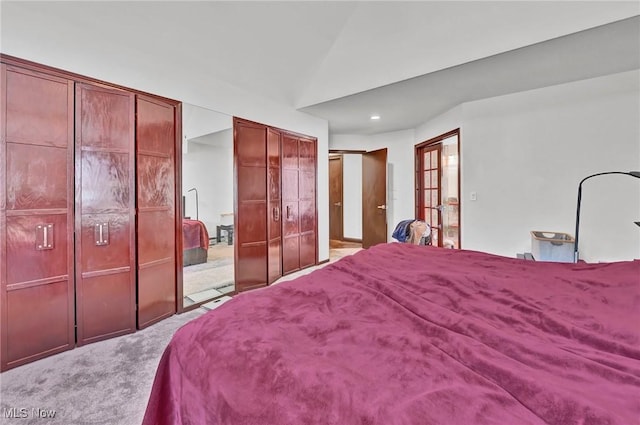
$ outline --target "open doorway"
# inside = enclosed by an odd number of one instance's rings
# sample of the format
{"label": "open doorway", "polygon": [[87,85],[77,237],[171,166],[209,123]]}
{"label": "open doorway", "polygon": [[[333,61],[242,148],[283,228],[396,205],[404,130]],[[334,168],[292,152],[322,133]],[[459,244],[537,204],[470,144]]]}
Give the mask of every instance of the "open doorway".
{"label": "open doorway", "polygon": [[330,228],[330,249],[353,248],[362,247],[362,151],[342,151],[338,153],[330,153],[329,160],[329,196]]}
{"label": "open doorway", "polygon": [[387,241],[387,149],[381,149],[374,151],[330,151],[329,162],[329,189],[330,247],[333,248],[360,245],[364,248]]}

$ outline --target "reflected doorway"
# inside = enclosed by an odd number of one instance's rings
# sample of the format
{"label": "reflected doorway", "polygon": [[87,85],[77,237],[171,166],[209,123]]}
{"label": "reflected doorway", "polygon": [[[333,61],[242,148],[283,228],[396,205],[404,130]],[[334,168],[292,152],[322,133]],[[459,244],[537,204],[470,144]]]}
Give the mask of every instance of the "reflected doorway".
{"label": "reflected doorway", "polygon": [[362,192],[363,184],[362,155],[365,151],[329,151],[329,181],[330,247],[361,246],[363,225],[362,220],[363,213],[362,206]]}
{"label": "reflected doorway", "polygon": [[226,298],[235,292],[234,259],[233,168],[233,122],[231,116],[197,106],[183,103],[182,118],[182,150],[183,280],[182,291],[184,308]]}

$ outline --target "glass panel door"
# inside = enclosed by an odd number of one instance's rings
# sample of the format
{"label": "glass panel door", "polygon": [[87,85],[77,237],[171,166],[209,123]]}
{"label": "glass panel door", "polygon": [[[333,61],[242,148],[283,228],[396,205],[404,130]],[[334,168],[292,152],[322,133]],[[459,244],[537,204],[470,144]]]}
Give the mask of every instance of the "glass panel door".
{"label": "glass panel door", "polygon": [[421,172],[423,176],[422,204],[423,216],[419,218],[431,226],[432,234],[432,244],[435,246],[440,246],[441,213],[440,212],[441,206],[440,201],[441,197],[440,174],[441,145],[436,145],[423,148],[421,158]]}
{"label": "glass panel door", "polygon": [[460,209],[459,186],[459,137],[458,130],[451,132],[430,140],[416,147],[416,167],[417,203],[416,216],[431,226],[432,232],[432,245],[449,248],[460,248]]}

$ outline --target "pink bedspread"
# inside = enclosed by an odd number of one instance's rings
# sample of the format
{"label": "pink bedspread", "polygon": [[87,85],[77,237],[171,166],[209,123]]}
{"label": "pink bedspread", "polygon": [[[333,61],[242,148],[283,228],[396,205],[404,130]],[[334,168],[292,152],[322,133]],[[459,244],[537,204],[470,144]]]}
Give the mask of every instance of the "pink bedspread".
{"label": "pink bedspread", "polygon": [[578,425],[599,424],[639,424],[640,409],[640,261],[605,264],[566,264],[533,262],[468,251],[459,251],[404,244],[386,244],[370,248],[297,280],[242,294],[179,329],[161,359],[143,424],[315,425],[538,424]]}

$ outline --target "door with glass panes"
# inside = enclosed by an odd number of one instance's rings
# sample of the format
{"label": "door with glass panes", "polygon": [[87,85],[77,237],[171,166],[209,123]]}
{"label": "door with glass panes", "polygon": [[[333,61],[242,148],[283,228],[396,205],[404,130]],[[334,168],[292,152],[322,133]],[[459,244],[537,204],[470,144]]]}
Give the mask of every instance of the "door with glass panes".
{"label": "door with glass panes", "polygon": [[459,130],[455,130],[429,140],[416,146],[416,218],[424,221],[431,227],[432,235],[432,245],[447,248],[460,248],[460,241],[459,152]]}

